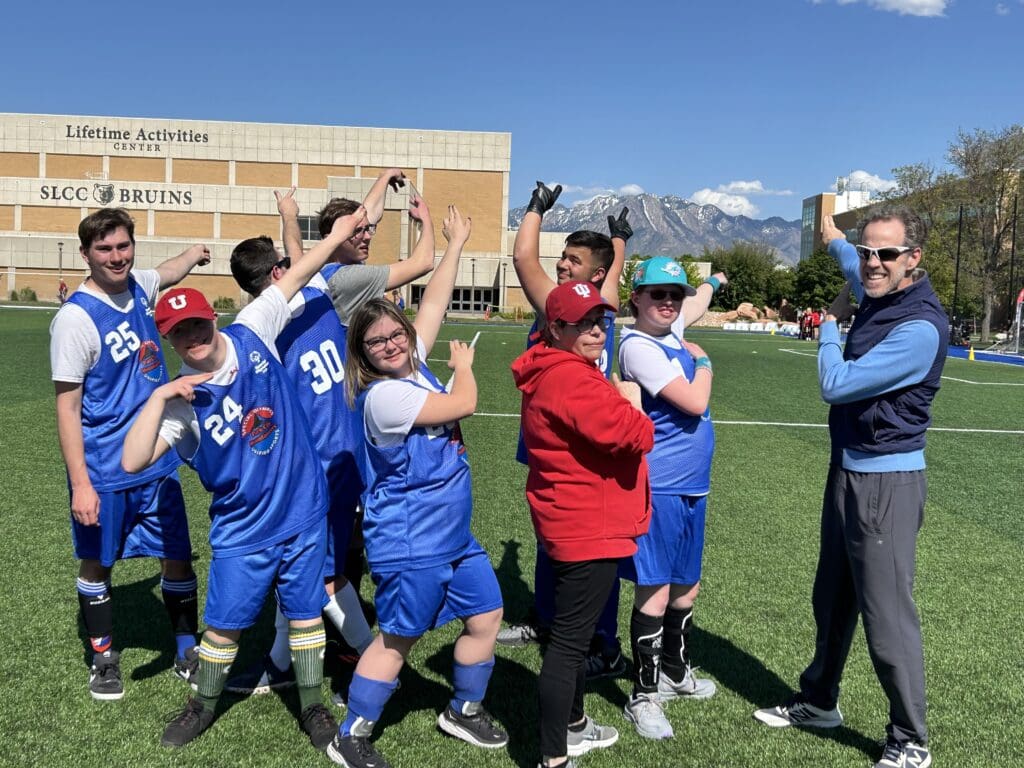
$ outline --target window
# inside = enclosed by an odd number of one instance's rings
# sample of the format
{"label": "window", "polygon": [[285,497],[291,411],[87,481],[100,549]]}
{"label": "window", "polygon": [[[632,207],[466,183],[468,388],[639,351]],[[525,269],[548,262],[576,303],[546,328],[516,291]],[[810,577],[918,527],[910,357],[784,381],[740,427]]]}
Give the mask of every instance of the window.
{"label": "window", "polygon": [[317,241],[322,239],[318,229],[319,216],[303,216],[299,215],[298,220],[301,236],[303,240]]}
{"label": "window", "polygon": [[[449,311],[479,313],[483,313],[488,306],[495,307],[497,302],[497,290],[493,288],[481,288],[457,287],[453,290],[451,302],[448,307]],[[414,285],[411,292],[412,303],[418,305],[422,298],[424,286]]]}

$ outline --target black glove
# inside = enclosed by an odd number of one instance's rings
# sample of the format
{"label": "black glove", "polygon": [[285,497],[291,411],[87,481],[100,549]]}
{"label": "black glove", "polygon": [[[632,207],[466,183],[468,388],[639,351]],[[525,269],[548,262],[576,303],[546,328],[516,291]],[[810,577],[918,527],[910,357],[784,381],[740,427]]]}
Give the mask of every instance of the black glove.
{"label": "black glove", "polygon": [[627,241],[634,234],[632,229],[627,220],[628,211],[628,207],[624,207],[617,218],[610,215],[607,218],[611,238],[618,238]]}
{"label": "black glove", "polygon": [[537,187],[533,191],[530,202],[527,207],[527,212],[535,212],[542,216],[553,206],[558,197],[561,193],[562,189],[562,185],[556,185],[553,190],[545,186],[542,181],[537,181]]}
{"label": "black glove", "polygon": [[857,305],[853,303],[851,295],[852,282],[847,282],[843,287],[828,309],[827,314],[834,316],[837,322],[843,322],[848,320],[856,313]]}

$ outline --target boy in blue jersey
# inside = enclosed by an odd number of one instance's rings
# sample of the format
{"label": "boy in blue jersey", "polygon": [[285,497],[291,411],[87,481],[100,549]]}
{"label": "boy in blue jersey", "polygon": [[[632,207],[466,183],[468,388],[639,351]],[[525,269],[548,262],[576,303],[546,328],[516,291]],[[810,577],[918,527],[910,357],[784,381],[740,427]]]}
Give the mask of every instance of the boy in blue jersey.
{"label": "boy in blue jersey", "polygon": [[113,564],[120,559],[143,556],[161,559],[161,590],[176,639],[175,673],[190,682],[196,670],[197,588],[184,505],[177,475],[178,459],[170,455],[140,476],[124,474],[120,466],[121,444],[130,424],[154,389],[167,381],[167,371],[152,314],[158,292],[179,282],[196,266],[209,263],[209,249],[199,244],[149,270],[134,270],[135,251],[134,222],[124,209],[103,209],[83,219],[79,226],[80,251],[89,271],[88,278],[57,313],[51,325],[51,369],[56,391],[57,423],[61,449],[67,469],[75,555],[80,561],[77,587],[83,623],[93,652],[88,689],[95,700],[119,700],[124,694],[118,652],[113,647],[113,607],[110,584]]}
{"label": "boy in blue jersey", "polygon": [[299,722],[316,748],[325,749],[337,725],[321,701],[322,655],[325,642],[321,611],[326,601],[323,580],[327,495],[324,477],[305,415],[274,346],[291,317],[288,301],[309,281],[333,250],[366,220],[362,210],[338,220],[327,238],[240,313],[233,324],[218,331],[212,309],[200,292],[186,289],[169,292],[156,306],[156,324],[184,361],[180,377],[153,392],[124,441],[122,464],[127,472],[140,472],[174,448],[196,472],[212,495],[210,540],[213,553],[204,618],[208,627],[201,640],[197,694],[163,732],[162,744],[178,748],[191,741],[210,725],[229,668],[236,656],[240,631],[253,624],[269,589],[273,586],[283,613],[290,621],[290,638],[301,709]]}
{"label": "boy in blue jersey", "polygon": [[654,739],[670,738],[674,732],[662,709],[665,702],[676,698],[703,699],[715,694],[714,682],[694,676],[689,654],[694,600],[699,593],[707,500],[715,434],[708,409],[712,380],[711,362],[699,345],[684,340],[673,330],[687,301],[696,295],[681,264],[661,255],[642,262],[634,273],[630,305],[635,324],[623,330],[619,348],[619,369],[624,380],[640,384],[642,406],[655,426],[654,448],[648,455],[652,500],[651,524],[647,533],[637,539],[638,551],[622,563],[621,575],[637,584],[629,631],[634,661],[633,691],[624,712],[642,736]]}
{"label": "boy in blue jersey", "polygon": [[[387,186],[401,184],[401,172],[393,169],[380,175],[365,199],[368,223],[332,252],[331,263],[315,276],[290,302],[293,319],[276,343],[307,416],[327,478],[330,497],[325,579],[329,601],[323,612],[339,630],[345,643],[361,655],[372,639],[356,590],[343,573],[362,486],[355,460],[355,450],[362,442],[362,424],[345,400],[343,383],[345,354],[346,320],[359,305],[384,295],[384,288],[410,281],[433,265],[434,235],[428,207],[418,199],[411,200],[409,215],[421,224],[421,234],[408,260],[391,265],[369,266],[360,263],[362,248],[368,248],[374,221],[382,215]],[[241,242],[232,252],[231,267],[239,286],[255,297],[287,272],[289,266],[304,258],[298,221],[299,209],[292,189],[282,195],[275,191],[288,257],[282,260],[268,238],[255,238]],[[275,638],[267,657],[257,666],[227,680],[226,689],[242,693],[263,693],[292,683],[287,623],[278,609]],[[334,200],[334,210],[343,204]]]}

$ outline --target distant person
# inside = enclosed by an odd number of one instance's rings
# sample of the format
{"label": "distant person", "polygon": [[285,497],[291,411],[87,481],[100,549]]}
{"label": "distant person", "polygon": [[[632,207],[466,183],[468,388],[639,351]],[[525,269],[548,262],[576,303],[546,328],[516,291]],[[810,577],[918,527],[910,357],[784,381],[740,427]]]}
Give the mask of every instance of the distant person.
{"label": "distant person", "polygon": [[[844,721],[838,707],[840,682],[859,615],[863,620],[870,659],[890,705],[885,744],[875,768],[926,768],[933,762],[927,744],[924,662],[919,616],[913,597],[917,536],[923,521],[926,487],[924,448],[933,399],[939,389],[948,343],[948,319],[920,263],[928,230],[922,219],[907,208],[882,206],[871,211],[860,227],[860,244],[854,247],[826,216],[823,235],[849,282],[825,315],[817,357],[822,398],[830,404],[829,421],[832,452],[823,503],[819,559],[811,598],[817,634],[814,657],[801,676],[799,690],[784,704],[755,711],[754,718],[770,726],[836,727]],[[850,293],[861,301],[843,349],[836,324],[853,316]]]}
{"label": "distant person", "polygon": [[152,392],[169,379],[152,311],[158,292],[179,282],[195,267],[210,262],[209,249],[198,244],[151,270],[134,270],[135,256],[134,221],[123,208],[96,211],[79,223],[80,251],[89,273],[82,285],[59,309],[51,324],[50,360],[56,395],[57,429],[70,492],[71,530],[75,555],[80,561],[77,582],[78,601],[92,656],[89,684],[90,696],[100,700],[119,700],[125,692],[113,632],[112,566],[119,560],[143,556],[160,558],[162,595],[175,637],[175,674],[193,683],[197,666],[197,581],[191,565],[192,552],[185,509],[177,472],[181,460],[169,455],[139,475],[128,474],[120,468],[121,445],[131,424]]}
{"label": "distant person", "polygon": [[68,294],[68,287],[66,283],[62,277],[59,281],[58,292],[58,296],[59,304],[63,305],[66,302]]}
{"label": "distant person", "polygon": [[391,293],[391,299],[395,305],[399,308],[400,311],[404,311],[406,305],[403,297],[398,289],[394,289]]}

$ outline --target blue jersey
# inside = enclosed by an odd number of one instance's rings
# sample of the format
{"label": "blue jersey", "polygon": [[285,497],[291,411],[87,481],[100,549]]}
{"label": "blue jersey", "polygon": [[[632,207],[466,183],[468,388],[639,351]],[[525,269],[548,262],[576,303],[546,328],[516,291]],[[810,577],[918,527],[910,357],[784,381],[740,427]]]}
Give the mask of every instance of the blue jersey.
{"label": "blue jersey", "polygon": [[277,350],[292,382],[300,404],[307,417],[316,447],[332,493],[344,491],[346,497],[357,498],[361,482],[355,459],[355,452],[362,439],[363,427],[358,414],[348,406],[345,396],[344,375],[347,329],[341,322],[329,296],[319,288],[307,286],[301,292],[305,307],[301,314],[293,318],[276,340]]}
{"label": "blue jersey", "polygon": [[[647,455],[652,493],[695,496],[708,494],[710,488],[710,474],[715,438],[709,409],[699,416],[686,413],[641,388],[643,411],[648,414],[655,426],[654,449]],[[652,337],[638,334],[625,334],[620,345],[643,343],[654,343],[686,380],[692,382],[696,371],[694,358],[686,348],[675,349],[660,343]]]}
{"label": "blue jersey", "polygon": [[[369,434],[364,439],[366,453],[363,533],[367,557],[372,569],[379,572],[428,567],[450,562],[463,554],[473,541],[470,531],[472,502],[470,470],[458,422],[436,427],[413,427],[401,443],[388,447],[375,446]],[[423,364],[420,371],[435,392],[443,392],[444,388]],[[360,394],[356,404],[360,413],[364,414],[367,395],[376,382]],[[412,380],[402,380],[410,386],[427,388]]]}
{"label": "blue jersey", "polygon": [[[612,371],[612,362],[615,354],[614,323],[617,313],[607,309],[604,316],[609,319],[611,324],[606,335],[605,347],[597,363],[598,367],[606,378],[610,378]],[[529,332],[526,346],[527,350],[541,341],[541,333],[535,320]],[[517,461],[523,464],[528,464],[527,453],[522,434],[522,429],[520,428],[516,457]]]}
{"label": "blue jersey", "polygon": [[307,421],[283,366],[254,332],[237,322],[220,331],[234,344],[239,369],[231,384],[222,386],[207,382],[196,387],[192,404],[200,429],[199,446],[186,462],[196,470],[205,488],[212,493],[210,540],[214,554],[226,557],[251,553],[281,541],[321,522],[326,514],[326,486]]}
{"label": "blue jersey", "polygon": [[168,374],[147,296],[134,278],[129,276],[128,289],[132,294],[132,308],[126,312],[120,311],[84,291],[75,292],[66,303],[80,306],[95,324],[101,343],[100,356],[83,381],[81,418],[87,469],[91,482],[97,492],[115,491],[144,484],[172,473],[181,463],[176,454],[170,452],[138,475],[126,473],[121,467],[121,456],[125,435],[144,404],[155,389],[168,381]]}

